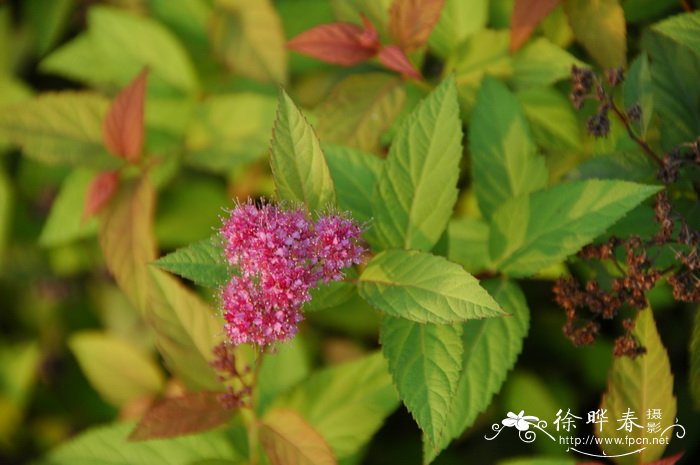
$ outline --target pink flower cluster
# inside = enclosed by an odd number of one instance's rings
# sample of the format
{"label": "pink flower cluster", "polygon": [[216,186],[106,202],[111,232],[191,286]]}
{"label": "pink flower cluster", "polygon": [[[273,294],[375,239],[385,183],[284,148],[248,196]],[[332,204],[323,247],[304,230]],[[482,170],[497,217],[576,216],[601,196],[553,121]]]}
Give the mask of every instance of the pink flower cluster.
{"label": "pink flower cluster", "polygon": [[234,276],[221,292],[227,334],[233,344],[252,343],[263,346],[292,338],[296,333],[298,324],[303,318],[300,307],[310,299],[310,290],[318,284],[344,279],[343,269],[361,262],[365,249],[360,243],[361,227],[350,218],[334,214],[323,216],[313,223],[303,209],[284,209],[272,204],[257,206],[250,201],[235,207],[219,232],[223,238],[226,260],[240,270],[240,276]]}

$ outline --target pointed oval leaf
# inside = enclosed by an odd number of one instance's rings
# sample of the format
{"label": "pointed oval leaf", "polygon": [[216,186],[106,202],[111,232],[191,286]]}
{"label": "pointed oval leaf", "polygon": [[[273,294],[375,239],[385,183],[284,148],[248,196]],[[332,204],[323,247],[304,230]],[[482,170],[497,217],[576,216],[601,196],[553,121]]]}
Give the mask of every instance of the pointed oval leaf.
{"label": "pointed oval leaf", "polygon": [[500,207],[493,215],[489,245],[489,249],[494,266],[505,273],[514,276],[527,276],[566,258],[607,230],[613,224],[646,199],[661,189],[660,187],[613,180],[588,180],[563,184],[511,199]]}
{"label": "pointed oval leaf", "polygon": [[418,80],[422,79],[420,72],[413,65],[404,51],[399,47],[395,45],[389,45],[381,48],[378,54],[378,59],[384,66],[405,76]]}
{"label": "pointed oval leaf", "polygon": [[486,218],[490,218],[495,210],[508,199],[545,187],[548,179],[544,158],[536,153],[529,126],[518,101],[505,85],[493,78],[487,76],[483,81],[477,95],[473,115],[469,129],[469,136],[472,165],[472,176],[480,210]]}
{"label": "pointed oval leaf", "polygon": [[[673,393],[673,377],[667,352],[657,331],[652,310],[648,308],[638,312],[633,333],[643,347],[647,348],[645,354],[634,358],[626,357],[619,357],[614,360],[608,379],[608,388],[601,401],[601,408],[607,409],[607,414],[610,422],[602,425],[602,431],[598,428],[594,429],[597,436],[605,438],[633,438],[650,443],[638,454],[617,457],[616,462],[621,465],[630,465],[650,462],[661,457],[666,447],[666,443],[654,444],[652,439],[662,437],[668,440],[675,433],[673,428],[665,429],[676,422],[676,399]],[[641,448],[637,445],[615,444],[614,440],[609,444],[604,441],[600,446],[607,455],[625,454]],[[631,424],[631,431],[626,431],[621,420],[628,409],[635,415],[637,427]],[[655,420],[647,418],[649,409],[658,409],[661,415],[661,419]],[[651,422],[659,423],[660,429],[655,434],[646,427]]]}
{"label": "pointed oval leaf", "polygon": [[389,32],[397,45],[404,51],[409,52],[417,49],[423,46],[427,41],[433,28],[440,18],[440,14],[444,5],[444,0],[393,0],[389,14],[388,26]]}
{"label": "pointed oval leaf", "polygon": [[334,64],[345,66],[351,66],[367,60],[376,54],[376,44],[364,44],[360,39],[364,31],[361,27],[350,23],[331,23],[317,26],[300,34],[289,41],[288,47],[300,53]]}
{"label": "pointed oval leaf", "polygon": [[335,193],[333,181],[326,160],[314,131],[292,100],[282,89],[280,92],[278,112],[273,131],[273,137],[270,155],[273,174],[279,199],[303,202],[310,211],[323,209],[335,204]]}
{"label": "pointed oval leaf", "polygon": [[643,53],[634,60],[627,73],[623,85],[623,93],[625,110],[628,110],[637,104],[641,110],[641,117],[639,121],[632,121],[632,123],[638,131],[640,135],[644,138],[652,118],[654,109],[654,92],[649,62],[647,55]]}
{"label": "pointed oval leaf", "polygon": [[549,14],[561,0],[515,0],[514,9],[511,19],[511,31],[510,50],[513,52],[520,48],[527,40],[536,26]]}
{"label": "pointed oval leaf", "polygon": [[447,224],[457,198],[457,184],[462,148],[461,144],[462,132],[454,78],[450,77],[446,80],[415,108],[402,124],[392,144],[379,179],[373,203],[374,228],[380,245],[384,248],[399,248],[429,250],[436,244]]}
{"label": "pointed oval leaf", "polygon": [[458,324],[450,325],[422,324],[400,318],[385,316],[381,326],[380,342],[396,387],[403,402],[429,440],[432,445],[440,442],[449,417],[449,409],[454,401],[462,368],[462,326]]}
{"label": "pointed oval leaf", "polygon": [[107,171],[99,174],[93,178],[88,187],[85,200],[84,207],[83,218],[87,219],[100,211],[110,200],[116,192],[119,184],[120,176],[120,171]]}
{"label": "pointed oval leaf", "polygon": [[376,255],[368,264],[360,276],[358,286],[360,295],[376,308],[391,316],[403,318],[422,323],[433,323],[444,324],[460,322],[473,319],[503,316],[504,312],[498,304],[479,284],[478,280],[468,273],[463,268],[440,257],[417,251],[390,250]]}
{"label": "pointed oval leaf", "polygon": [[273,410],[266,415],[260,426],[260,439],[263,447],[272,465],[333,465],[337,463],[329,446],[320,434],[297,413],[291,410]]}
{"label": "pointed oval leaf", "polygon": [[208,391],[187,393],[182,396],[164,399],[149,408],[129,436],[129,440],[134,441],[169,438],[190,434],[199,433],[210,430],[231,420],[235,412],[224,408],[218,399],[220,392]]}
{"label": "pointed oval leaf", "polygon": [[564,8],[573,31],[576,38],[602,67],[609,68],[625,66],[626,62],[626,28],[624,12],[618,0],[564,0]]}
{"label": "pointed oval leaf", "polygon": [[226,283],[232,276],[232,271],[223,256],[223,252],[217,237],[213,237],[192,244],[184,248],[179,249],[152,262],[163,269],[206,287],[217,289]]}
{"label": "pointed oval leaf", "polygon": [[444,58],[450,55],[454,48],[472,34],[484,28],[487,24],[489,9],[489,0],[471,0],[467,2],[463,0],[445,0],[439,20],[433,29],[429,39],[429,47],[439,56]]}
{"label": "pointed oval leaf", "polygon": [[103,123],[103,136],[106,147],[113,154],[124,159],[133,164],[138,161],[143,151],[145,127],[144,122],[146,87],[149,70],[145,69],[114,98]]}

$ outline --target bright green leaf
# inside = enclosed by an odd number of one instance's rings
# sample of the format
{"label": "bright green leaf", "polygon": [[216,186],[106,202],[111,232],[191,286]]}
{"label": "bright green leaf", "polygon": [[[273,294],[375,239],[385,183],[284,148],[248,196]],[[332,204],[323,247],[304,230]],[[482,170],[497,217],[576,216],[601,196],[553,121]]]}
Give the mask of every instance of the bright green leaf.
{"label": "bright green leaf", "polygon": [[448,249],[447,258],[452,261],[461,265],[470,273],[476,273],[488,268],[489,264],[488,244],[489,232],[489,225],[480,220],[467,217],[452,219],[447,228]]}
{"label": "bright green leaf", "polygon": [[430,48],[442,58],[449,56],[450,52],[462,42],[471,35],[485,27],[488,15],[488,0],[474,0],[466,2],[462,0],[445,0],[440,19],[433,29],[428,43]]}
{"label": "bright green leaf", "polygon": [[223,248],[216,236],[195,243],[155,260],[153,263],[163,269],[183,277],[205,287],[217,289],[229,280],[232,273],[223,256]]}
{"label": "bright green leaf", "polygon": [[392,0],[330,0],[331,2],[334,15],[338,21],[353,22],[357,24],[361,24],[361,15],[365,15],[370,20],[381,36],[388,37],[387,33],[388,15]]}
{"label": "bright green leaf", "polygon": [[95,331],[82,331],[71,335],[68,344],[78,361],[83,372],[93,386],[106,401],[118,407],[123,406],[134,400],[157,395],[164,385],[164,378],[160,369],[149,356],[137,350],[130,344],[125,341],[113,336]]}
{"label": "bright green leaf", "polygon": [[106,112],[108,100],[96,94],[72,92],[64,92],[43,95],[32,100],[4,108],[0,114],[0,136],[5,137],[11,142],[20,146],[26,156],[45,163],[74,165],[101,168],[109,168],[117,165],[119,161],[108,154],[102,143],[102,120]]}
{"label": "bright green leaf", "polygon": [[[596,427],[595,432],[599,437],[608,438],[624,437],[650,441],[639,453],[615,458],[616,463],[623,465],[631,465],[650,462],[661,457],[666,447],[665,443],[653,444],[651,439],[661,437],[670,438],[674,432],[672,428],[665,430],[668,426],[673,425],[676,417],[676,399],[673,393],[673,378],[667,352],[657,331],[652,310],[648,308],[638,312],[636,319],[633,334],[646,350],[645,354],[634,358],[628,357],[618,357],[613,361],[607,390],[601,402],[601,408],[608,410],[609,423],[602,425],[602,431]],[[629,446],[625,444],[608,444],[604,442],[601,446],[604,452],[609,455],[625,454],[641,448],[636,445]],[[647,416],[649,409],[660,409],[662,419],[656,420],[663,433],[651,433],[643,426],[651,421]],[[629,409],[634,415],[639,428],[632,426],[631,431],[621,428],[620,420]]]}
{"label": "bright green leaf", "polygon": [[204,461],[208,459],[228,459],[234,461],[243,460],[241,454],[235,449],[230,437],[223,431],[215,431],[202,434],[183,436],[166,440],[154,440],[134,442],[127,441],[127,437],[133,428],[133,423],[116,423],[111,425],[95,428],[83,433],[49,453],[45,459],[39,463],[43,465],[151,465],[158,463],[173,465],[189,465],[196,461]]}
{"label": "bright green leaf", "polygon": [[498,392],[517,359],[529,326],[529,312],[525,298],[518,285],[513,282],[504,280],[484,281],[484,286],[504,310],[512,315],[508,317],[469,321],[462,324],[462,333],[463,353],[457,391],[452,402],[448,407],[447,428],[441,440],[432,446],[426,443],[424,452],[428,463],[455,438],[459,437],[465,429],[472,425],[478,414],[488,407],[494,395]]}
{"label": "bright green leaf", "polygon": [[455,86],[453,78],[448,78],[414,109],[404,121],[392,144],[377,185],[372,207],[378,243],[385,248],[399,248],[429,250],[436,244],[447,224],[457,198],[457,184],[462,149],[461,145],[462,133]]}
{"label": "bright green leaf", "polygon": [[542,87],[526,89],[518,92],[516,96],[530,124],[535,142],[546,149],[553,150],[580,150],[582,145],[579,123],[569,100],[554,89]]}
{"label": "bright green leaf", "polygon": [[583,66],[582,62],[566,51],[543,37],[527,43],[524,48],[516,53],[513,59],[513,75],[512,79],[516,87],[523,88],[547,86],[570,76],[572,65]]}
{"label": "bright green leaf", "polygon": [[93,170],[76,169],[65,179],[59,192],[54,201],[49,215],[39,238],[39,244],[48,247],[64,244],[71,241],[93,235],[97,230],[97,221],[95,217],[88,220],[83,220],[83,213],[87,189],[95,174]]}
{"label": "bright green leaf", "polygon": [[216,172],[227,172],[240,165],[254,161],[262,157],[267,150],[275,112],[275,100],[267,96],[251,93],[211,96],[203,102],[197,110],[187,130],[185,143],[187,147],[186,162],[193,166],[207,169]]}
{"label": "bright green leaf", "polygon": [[336,199],[334,185],[326,160],[314,131],[292,100],[282,89],[280,92],[278,112],[274,127],[271,151],[271,163],[279,200],[286,200],[303,202],[309,210],[314,211],[323,209],[333,205]]}
{"label": "bright green leaf", "polygon": [[654,99],[652,81],[648,58],[645,54],[641,54],[631,65],[628,71],[623,84],[623,93],[625,110],[628,110],[637,104],[641,109],[641,121],[632,123],[643,138],[644,138],[652,118],[654,109]]}
{"label": "bright green leaf", "polygon": [[623,10],[618,0],[564,0],[564,8],[576,38],[602,67],[609,68],[624,66],[626,62],[626,28]]}
{"label": "bright green leaf", "polygon": [[298,384],[308,376],[310,369],[305,347],[300,337],[295,338],[278,346],[274,352],[266,353],[263,359],[258,376],[256,406],[258,414],[264,413],[272,402],[279,396],[285,393]]}
{"label": "bright green leaf", "polygon": [[245,0],[217,0],[209,29],[210,35],[214,50],[229,68],[241,75],[262,81],[286,82],[287,66],[287,53],[281,21],[275,8],[269,0],[259,0],[252,2]]}
{"label": "bright green leaf", "polygon": [[356,148],[368,152],[377,153],[380,148],[380,136],[390,127],[401,111],[406,97],[401,79],[385,73],[370,73],[364,74],[352,75],[336,85],[329,96],[316,110],[318,136],[324,142],[331,142]]}
{"label": "bright green leaf", "polygon": [[469,130],[470,149],[472,160],[472,175],[480,211],[489,219],[496,209],[508,199],[534,191],[546,185],[548,176],[544,158],[537,154],[528,125],[522,110],[516,98],[505,85],[490,77],[484,80],[477,95],[475,108]]}
{"label": "bright green leaf", "polygon": [[399,318],[385,316],[382,324],[380,340],[383,352],[388,361],[389,368],[400,397],[432,444],[441,441],[449,413],[449,409],[454,400],[462,367],[462,328],[459,324],[448,325],[422,324]]}
{"label": "bright green leaf", "polygon": [[300,413],[325,439],[332,449],[337,459],[342,460],[357,452],[367,442],[380,427],[385,419],[399,404],[385,361],[380,353],[375,353],[355,361],[318,371],[281,401],[279,406],[293,409]]}
{"label": "bright green leaf", "polygon": [[444,258],[417,251],[390,250],[376,255],[367,265],[360,277],[358,287],[360,295],[373,306],[391,316],[403,318],[422,323],[428,322],[442,324],[461,322],[471,319],[486,318],[504,315],[503,310],[479,284],[478,280],[468,273],[459,265],[449,262]]}

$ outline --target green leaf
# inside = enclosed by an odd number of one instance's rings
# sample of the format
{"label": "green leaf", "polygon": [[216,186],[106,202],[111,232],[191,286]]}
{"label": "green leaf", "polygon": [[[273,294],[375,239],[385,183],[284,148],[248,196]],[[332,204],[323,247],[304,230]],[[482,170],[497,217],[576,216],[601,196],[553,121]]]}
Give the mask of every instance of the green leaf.
{"label": "green leaf", "polygon": [[369,73],[350,76],[335,86],[329,96],[316,110],[315,116],[318,120],[318,135],[322,141],[345,145],[369,152],[380,152],[380,137],[392,124],[401,112],[406,96],[401,79],[385,73]]}
{"label": "green leaf", "polygon": [[49,453],[45,459],[40,462],[41,465],[151,465],[156,462],[171,465],[189,465],[195,461],[203,461],[207,459],[243,460],[241,454],[235,449],[230,437],[224,431],[217,431],[196,435],[184,436],[167,440],[157,440],[138,442],[127,442],[127,437],[133,427],[133,423],[116,423],[111,425],[95,428],[83,433]]}
{"label": "green leaf", "polygon": [[360,295],[373,306],[391,316],[403,318],[422,323],[433,323],[444,324],[460,322],[473,319],[503,316],[504,312],[488,293],[480,286],[478,281],[461,267],[441,257],[417,251],[407,251],[391,250],[376,255],[368,264],[360,276],[358,287]]}
{"label": "green leaf", "polygon": [[362,222],[370,220],[372,216],[372,200],[378,179],[382,170],[383,162],[379,157],[350,148],[332,145],[324,145],[323,147],[326,158],[334,183],[337,197],[338,207],[343,210],[349,210],[355,219]]}
{"label": "green leaf", "polygon": [[653,20],[654,19],[662,16],[677,7],[679,2],[676,0],[625,0],[622,5],[624,10],[626,20],[631,23]]}
{"label": "green leaf", "polygon": [[618,0],[564,0],[564,8],[576,38],[602,67],[609,68],[624,66],[626,62],[626,29],[624,12]]}
{"label": "green leaf", "polygon": [[693,11],[695,12],[674,16],[653,26],[653,32],[666,36],[677,44],[682,46],[693,52],[700,57],[700,11]]}
{"label": "green leaf", "polygon": [[361,15],[365,15],[383,37],[388,37],[387,31],[388,15],[392,0],[331,0],[333,12],[338,21],[351,22],[361,25]]}
{"label": "green leaf", "polygon": [[97,94],[73,92],[45,94],[32,100],[5,107],[0,114],[0,136],[5,137],[11,142],[20,146],[26,156],[45,163],[74,165],[104,169],[118,166],[118,160],[108,154],[102,143],[102,129],[101,124],[107,109],[108,101]]}
{"label": "green leaf", "polygon": [[274,127],[271,151],[271,164],[278,196],[280,200],[286,200],[303,202],[310,211],[321,210],[335,204],[335,193],[334,184],[325,158],[313,129],[288,95],[282,90],[280,91],[278,112]]}
{"label": "green leaf", "polygon": [[[344,281],[338,281],[325,284],[321,284],[311,290],[311,300],[303,305],[303,312],[313,312],[338,306],[346,302],[355,295],[356,286],[352,282]],[[352,268],[352,272],[345,272],[350,279],[356,278],[356,274]]]}
{"label": "green leaf", "polygon": [[578,120],[569,100],[554,89],[544,88],[532,88],[520,91],[516,95],[529,122],[535,142],[546,149],[553,150],[580,150],[582,145],[580,128]]}
{"label": "green leaf", "polygon": [[484,270],[488,268],[490,259],[488,254],[489,226],[481,220],[467,217],[453,219],[449,222],[447,233],[448,245],[447,259],[463,266],[466,271],[473,274]]}
{"label": "green leaf", "polygon": [[53,47],[60,38],[67,26],[73,9],[75,5],[73,0],[29,0],[24,2],[23,6],[32,30],[32,34],[36,41],[37,50],[39,55],[43,55]]}
{"label": "green leaf", "polygon": [[[668,426],[673,425],[676,417],[676,399],[673,394],[673,377],[667,353],[657,331],[652,310],[648,308],[638,312],[633,333],[642,346],[646,347],[646,354],[634,358],[628,357],[618,357],[614,360],[609,376],[608,388],[601,402],[601,408],[608,410],[609,423],[602,425],[602,430],[595,428],[596,435],[606,438],[626,437],[650,441],[640,453],[616,458],[616,463],[623,465],[631,465],[650,462],[662,456],[667,444],[652,444],[652,438],[662,437],[670,440],[674,428],[664,431]],[[640,448],[635,445],[618,444],[602,442],[601,448],[608,455],[626,454]],[[632,426],[632,431],[621,428],[621,419],[629,408],[635,415],[635,423],[643,426],[639,428]],[[647,419],[648,409],[659,409],[662,416],[660,420]],[[660,433],[652,433],[644,426],[653,421],[661,427]]]}
{"label": "green leaf", "polygon": [[689,376],[690,392],[696,407],[700,406],[700,311],[696,311],[693,326],[689,350],[690,356],[690,371]]}
{"label": "green leaf", "polygon": [[582,62],[558,46],[543,38],[528,42],[526,46],[513,57],[513,82],[517,88],[542,87],[551,85],[570,76],[572,65],[583,66]]}
{"label": "green leaf", "polygon": [[469,129],[470,150],[472,159],[472,176],[480,210],[486,218],[490,218],[496,209],[508,199],[534,191],[546,185],[548,176],[544,158],[537,154],[525,117],[518,101],[505,85],[488,76],[483,82],[477,96],[473,115]]}
{"label": "green leaf", "polygon": [[261,81],[286,82],[287,74],[287,53],[284,34],[281,21],[272,3],[268,0],[250,2],[246,0],[218,0],[215,4],[215,10],[208,28],[214,50],[227,66],[238,74]]}
{"label": "green leaf", "polygon": [[429,463],[455,438],[459,437],[476,419],[478,414],[488,407],[493,397],[501,388],[508,373],[513,367],[522,349],[523,341],[528,331],[529,323],[529,310],[523,293],[515,282],[504,280],[493,280],[484,282],[484,286],[491,294],[503,309],[513,315],[509,317],[469,321],[462,324],[462,339],[463,349],[457,392],[447,410],[447,428],[440,441],[433,445],[426,443],[424,449],[425,463]]}
{"label": "green leaf", "polygon": [[488,0],[474,0],[467,2],[460,0],[445,0],[441,15],[430,36],[428,44],[432,51],[442,58],[448,57],[451,51],[471,35],[485,27],[488,16]]}
{"label": "green leaf", "polygon": [[661,188],[657,186],[645,185],[622,181],[602,180],[588,180],[562,184],[509,200],[495,212],[492,221],[489,249],[494,265],[498,270],[513,276],[528,276],[569,256],[604,232],[627,213]]}
{"label": "green leaf", "polygon": [[270,131],[275,113],[275,100],[270,97],[253,93],[234,94],[211,96],[200,105],[186,132],[185,141],[187,152],[185,159],[188,164],[216,172],[227,172],[240,165],[252,162],[262,157],[268,149]]}
{"label": "green leaf", "polygon": [[447,224],[457,198],[457,184],[462,149],[461,145],[462,133],[454,79],[448,78],[420,103],[404,121],[392,144],[377,185],[372,206],[378,243],[385,248],[399,248],[429,250],[436,244]]}
{"label": "green leaf", "polygon": [[161,268],[190,280],[202,286],[218,289],[230,279],[232,272],[223,255],[223,248],[216,236],[195,243],[171,253],[152,262]]}
{"label": "green leaf", "polygon": [[132,345],[121,339],[107,334],[95,331],[81,331],[71,335],[68,344],[78,361],[83,372],[93,386],[106,401],[118,407],[126,406],[130,401],[158,394],[164,385],[164,379],[163,374],[153,359],[135,349]]}
{"label": "green leaf", "polygon": [[628,110],[635,105],[639,105],[641,109],[641,121],[632,123],[640,135],[644,138],[652,118],[654,109],[654,99],[652,81],[648,57],[646,54],[641,54],[631,65],[626,75],[623,85],[623,93],[625,109]]}
{"label": "green leaf", "polygon": [[47,57],[41,64],[40,69],[97,85],[125,86],[145,67],[149,68],[153,88],[165,92],[169,89],[176,89],[186,92],[192,92],[198,89],[197,78],[190,60],[184,49],[171,32],[152,19],[133,15],[117,8],[104,6],[95,6],[89,9],[88,16],[89,29],[87,33],[78,37]]}
{"label": "green leaf", "polygon": [[356,453],[374,434],[381,426],[384,420],[399,404],[385,361],[380,353],[374,353],[358,360],[322,370],[315,373],[280,402],[278,406],[292,409],[300,413],[308,423],[321,433],[330,446],[339,461]]}
{"label": "green leaf", "polygon": [[263,448],[272,465],[333,465],[337,463],[329,446],[320,434],[297,413],[292,410],[275,410],[268,413],[260,424],[260,440]]}
{"label": "green leaf", "polygon": [[264,413],[277,397],[287,392],[292,388],[297,385],[309,375],[310,368],[304,345],[300,337],[295,338],[280,345],[275,352],[267,353],[263,359],[258,376],[256,397],[256,408],[259,415]]}
{"label": "green leaf", "polygon": [[4,265],[4,257],[10,230],[11,215],[13,202],[13,193],[9,179],[4,169],[0,169],[0,266]]}
{"label": "green leaf", "polygon": [[385,316],[382,323],[380,341],[382,349],[401,399],[432,444],[438,443],[441,439],[446,426],[450,408],[457,390],[462,364],[462,327],[458,325],[446,325],[422,324],[407,320]]}
{"label": "green leaf", "polygon": [[95,175],[95,171],[83,169],[76,169],[65,179],[58,194],[55,199],[48,217],[39,237],[39,244],[46,247],[51,247],[64,244],[72,241],[94,235],[97,230],[97,221],[95,217],[88,220],[83,219],[84,204],[88,187]]}

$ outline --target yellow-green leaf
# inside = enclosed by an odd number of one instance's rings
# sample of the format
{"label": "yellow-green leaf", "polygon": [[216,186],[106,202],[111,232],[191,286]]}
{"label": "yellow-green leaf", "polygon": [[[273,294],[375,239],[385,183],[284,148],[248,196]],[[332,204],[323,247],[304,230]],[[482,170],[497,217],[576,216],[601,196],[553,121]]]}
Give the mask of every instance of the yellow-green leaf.
{"label": "yellow-green leaf", "polygon": [[262,445],[272,465],[333,465],[337,463],[330,448],[322,436],[297,413],[291,410],[273,410],[266,415],[260,426],[260,437]]}
{"label": "yellow-green leaf", "polygon": [[[609,377],[607,390],[602,399],[601,408],[606,409],[609,422],[602,425],[602,431],[596,427],[595,434],[603,438],[612,438],[627,437],[650,442],[644,446],[620,444],[602,442],[601,446],[604,452],[609,455],[625,454],[643,448],[639,453],[615,458],[616,463],[623,465],[632,465],[650,462],[661,457],[666,447],[665,443],[653,444],[653,438],[670,438],[674,432],[674,428],[668,428],[676,422],[676,399],[673,393],[673,375],[671,371],[668,355],[657,331],[652,310],[648,308],[639,312],[635,320],[634,335],[646,350],[645,354],[634,358],[620,357],[614,360]],[[622,416],[630,412],[637,418],[632,421],[640,427],[630,424],[631,431],[628,431]],[[658,432],[649,432],[650,423],[658,424]],[[653,419],[654,410],[658,410],[661,419]]]}
{"label": "yellow-green leaf", "polygon": [[602,67],[611,68],[625,66],[626,62],[626,29],[624,12],[618,0],[565,0],[564,8],[576,38]]}

